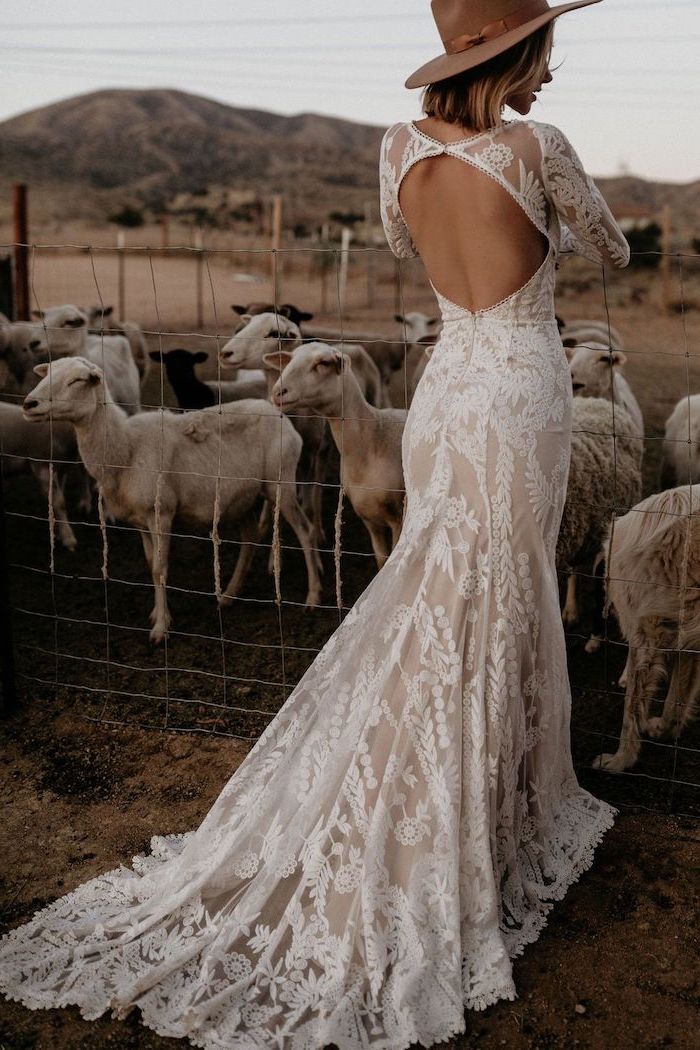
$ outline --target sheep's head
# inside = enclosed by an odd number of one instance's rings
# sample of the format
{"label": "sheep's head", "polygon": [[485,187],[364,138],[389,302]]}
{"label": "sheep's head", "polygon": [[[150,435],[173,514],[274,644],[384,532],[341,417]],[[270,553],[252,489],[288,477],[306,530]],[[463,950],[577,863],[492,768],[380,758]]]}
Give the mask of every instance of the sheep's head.
{"label": "sheep's head", "polygon": [[280,371],[280,375],[271,392],[271,402],[285,412],[301,408],[307,408],[319,414],[331,413],[341,395],[344,375],[351,371],[351,358],[345,352],[320,342],[311,342],[301,346],[292,353],[281,351],[265,354],[265,365]]}
{"label": "sheep's head", "polygon": [[255,316],[243,315],[241,319],[243,326],[219,351],[219,360],[222,368],[233,369],[271,367],[265,365],[263,358],[264,354],[280,349],[290,351],[301,345],[302,339],[298,326],[288,319],[278,314],[270,313],[263,313]]}
{"label": "sheep's head", "polygon": [[47,345],[41,326],[25,322],[17,322],[0,327],[0,358],[5,364],[9,372],[18,383],[22,383],[27,374],[37,362],[41,354],[47,350]]}
{"label": "sheep's head", "polygon": [[193,352],[182,348],[178,348],[168,351],[149,351],[149,358],[156,363],[164,365],[169,378],[173,377],[180,378],[189,378],[195,376],[195,365],[206,362],[208,358],[207,352],[201,351]]}
{"label": "sheep's head", "polygon": [[105,397],[103,372],[99,367],[82,357],[73,357],[36,365],[34,371],[40,378],[40,382],[25,399],[23,409],[24,418],[35,420],[69,421],[76,424],[87,420],[93,415],[98,403]]}
{"label": "sheep's head", "polygon": [[404,314],[395,314],[395,320],[403,325],[407,342],[411,344],[431,343],[435,340],[440,328],[440,319],[436,317],[431,317],[419,311],[415,311]]}
{"label": "sheep's head", "polygon": [[73,329],[88,328],[88,316],[86,312],[71,303],[46,310],[34,310],[32,314],[42,320],[47,329]]}
{"label": "sheep's head", "polygon": [[623,351],[607,349],[603,344],[590,343],[584,346],[578,345],[568,348],[569,365],[572,378],[572,388],[575,396],[584,397],[600,397],[610,399],[613,386],[614,372],[621,370],[627,359]]}

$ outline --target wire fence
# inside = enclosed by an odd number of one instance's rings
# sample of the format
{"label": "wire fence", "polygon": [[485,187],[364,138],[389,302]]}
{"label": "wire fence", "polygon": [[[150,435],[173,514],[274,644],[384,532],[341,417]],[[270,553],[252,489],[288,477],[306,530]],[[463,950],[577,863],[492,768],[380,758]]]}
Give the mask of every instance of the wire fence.
{"label": "wire fence", "polygon": [[[112,370],[125,354],[140,374],[131,414],[156,414],[130,450],[106,443],[89,454],[51,423],[51,454],[13,445],[6,423],[2,430],[1,636],[4,695],[31,704],[63,705],[96,722],[160,730],[224,734],[253,742],[275,715],[300,677],[381,566],[396,540],[405,496],[400,485],[346,486],[347,467],[368,449],[368,413],[353,411],[358,403],[407,410],[438,331],[433,296],[418,261],[399,261],[370,241],[361,247],[241,248],[184,245],[176,248],[107,248],[67,245],[28,245],[31,307],[36,313],[35,343],[22,366],[16,345],[0,359],[4,403],[20,405],[38,377],[22,369],[35,353],[60,358],[89,338],[74,312],[55,313],[60,304],[75,304],[91,312],[93,346]],[[604,564],[590,543],[559,567],[573,698],[572,745],[580,778],[612,802],[697,816],[700,800],[698,724],[693,720],[700,688],[700,384],[700,257],[687,253],[661,253],[661,271],[606,272],[578,259],[565,259],[560,269],[557,308],[572,341],[571,362],[575,401],[597,394],[591,368],[613,394],[613,429],[587,435],[600,442],[609,476],[605,514],[610,523]],[[305,312],[301,335],[348,353],[363,394],[349,412],[342,393],[332,437],[318,416],[252,409],[276,455],[257,460],[253,433],[230,429],[227,413],[211,403],[207,423],[172,411],[190,407],[188,396],[229,397],[230,390],[206,384],[229,383],[233,334],[251,333],[251,352],[236,351],[241,368],[260,369],[252,335],[267,305],[276,317],[267,337],[279,354],[296,347],[292,317]],[[625,503],[614,411],[631,389],[645,417],[638,497]],[[125,505],[118,482],[140,455],[141,519]],[[382,529],[372,530],[354,506],[361,489],[375,491],[386,511]],[[188,493],[190,516],[173,516],[169,489],[175,484]],[[187,462],[169,438],[173,418],[194,452]],[[175,350],[188,351],[187,383],[167,365]],[[252,371],[244,378],[259,399],[270,399],[268,382]],[[618,772],[590,768],[600,753],[618,755]],[[302,431],[301,455],[294,459],[290,420]],[[98,478],[102,491],[92,491],[80,455]],[[589,515],[584,493],[568,514]],[[631,539],[624,526],[635,518],[646,523]]]}

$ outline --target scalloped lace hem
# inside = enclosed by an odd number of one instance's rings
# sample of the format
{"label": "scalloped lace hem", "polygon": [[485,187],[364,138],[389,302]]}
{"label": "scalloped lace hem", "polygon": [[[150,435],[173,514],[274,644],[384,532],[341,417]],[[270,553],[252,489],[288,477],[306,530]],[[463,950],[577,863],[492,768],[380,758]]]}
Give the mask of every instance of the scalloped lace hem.
{"label": "scalloped lace hem", "polygon": [[[205,1050],[249,1050],[278,1047],[280,1043],[275,1035],[256,1029],[245,1042],[244,1032],[232,1042],[224,1042],[215,1034],[184,1030],[182,1023],[164,1022],[162,1014],[149,1007],[143,1008],[137,1003],[119,1004],[113,999],[100,1009],[83,1005],[68,994],[43,1001],[29,989],[24,995],[16,986],[13,992],[0,987],[3,996],[32,1010],[77,1006],[83,1020],[95,1020],[109,1010],[113,1019],[122,1019],[138,1007],[140,1012],[139,1023],[165,1037],[184,1038],[192,1045]],[[593,863],[596,848],[613,824],[619,811],[608,803],[598,800],[600,808],[595,821],[581,833],[575,854],[565,872],[560,872],[557,881],[546,887],[541,887],[541,898],[518,931],[500,929],[510,959],[522,955],[526,946],[536,941],[547,923],[548,917],[556,902],[564,898],[568,890]],[[419,1034],[415,1027],[398,1041],[395,1034],[387,1041],[349,1041],[329,1028],[329,1018],[318,1018],[316,1029],[322,1042],[311,1042],[308,1030],[304,1032],[303,1050],[321,1050],[332,1042],[342,1050],[365,1050],[368,1045],[374,1050],[405,1050],[416,1044],[427,1048],[447,1041],[466,1030],[465,1010],[482,1011],[502,1000],[513,1001],[518,997],[512,977],[506,984],[500,981],[491,988],[484,988],[478,993],[464,990],[462,1015],[436,1025],[432,1032]],[[154,836],[151,841],[155,856],[164,859],[180,848],[191,832],[176,835]],[[573,807],[573,799],[566,799],[558,817],[564,821]],[[356,1022],[358,1032],[362,1032],[362,1018],[353,1005],[353,1018]],[[466,957],[462,957],[463,975]]]}

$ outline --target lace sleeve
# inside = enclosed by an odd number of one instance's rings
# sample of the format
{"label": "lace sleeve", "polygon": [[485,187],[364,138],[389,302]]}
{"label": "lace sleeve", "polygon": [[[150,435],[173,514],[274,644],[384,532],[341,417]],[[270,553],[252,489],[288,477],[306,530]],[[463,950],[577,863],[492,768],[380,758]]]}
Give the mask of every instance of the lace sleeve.
{"label": "lace sleeve", "polygon": [[590,176],[586,173],[576,152],[564,134],[552,125],[539,125],[538,130],[541,136],[543,181],[548,195],[555,208],[561,223],[560,251],[575,252],[596,263],[609,263],[618,267],[627,266],[630,256],[629,245],[600,191]]}
{"label": "lace sleeve", "polygon": [[379,170],[380,192],[380,212],[384,230],[391,251],[397,258],[413,258],[418,254],[400,210],[396,188],[399,182],[402,162],[401,142],[396,137],[402,126],[398,124],[388,129],[381,143]]}

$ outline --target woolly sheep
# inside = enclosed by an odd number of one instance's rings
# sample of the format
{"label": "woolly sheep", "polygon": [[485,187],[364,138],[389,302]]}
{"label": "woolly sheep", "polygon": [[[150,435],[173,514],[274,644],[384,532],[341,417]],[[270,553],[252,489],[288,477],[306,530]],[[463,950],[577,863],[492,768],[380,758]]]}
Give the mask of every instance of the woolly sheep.
{"label": "woolly sheep", "polygon": [[[401,443],[407,412],[402,409],[373,407],[364,398],[348,355],[323,343],[311,342],[291,352],[279,351],[266,354],[264,360],[281,373],[272,390],[273,401],[285,412],[309,409],[326,417],[341,458],[341,481],[354,509],[368,529],[378,568],[382,568],[401,531],[404,502],[404,486]],[[391,530],[391,548],[386,545],[386,528]]]}
{"label": "woolly sheep", "polygon": [[243,540],[235,571],[220,600],[225,605],[238,593],[251,562],[258,533],[254,507],[259,494],[274,502],[279,487],[280,512],[292,527],[304,551],[309,583],[305,605],[316,606],[321,598],[316,558],[311,548],[311,526],[294,496],[294,479],[302,441],[279,409],[265,401],[251,399],[186,414],[158,410],[129,417],[114,401],[101,369],[80,356],[35,366],[42,379],[25,401],[26,418],[72,422],[75,427],[79,451],[87,470],[99,484],[106,506],[117,517],[139,528],[155,591],[151,638],[156,643],[166,638],[170,623],[166,591],[170,537],[174,517],[210,527],[220,519],[238,523]]}
{"label": "woolly sheep", "polygon": [[671,485],[700,483],[700,394],[684,395],[678,402],[666,421],[662,453],[662,480],[669,481]]}
{"label": "woolly sheep", "polygon": [[586,346],[577,344],[567,349],[574,396],[605,398],[616,405],[623,405],[630,414],[635,424],[640,439],[644,439],[644,421],[639,404],[622,370],[628,358],[621,350],[609,350],[602,342],[592,342]]}
{"label": "woolly sheep", "polygon": [[[614,754],[600,754],[592,766],[618,773],[633,766],[639,755],[642,731],[652,738],[670,737],[676,739],[694,715],[700,695],[700,662],[696,656],[700,646],[700,485],[685,485],[649,496],[608,527],[603,538],[602,551],[607,584],[607,602],[616,614],[622,635],[629,643],[623,723],[618,749]],[[661,717],[649,718],[649,706],[661,683],[668,681]]]}
{"label": "woolly sheep", "polygon": [[[589,562],[597,569],[597,557],[605,528],[614,512],[624,512],[641,497],[641,445],[633,418],[622,405],[613,408],[608,400],[601,398],[574,398],[572,405],[572,427],[571,456],[566,499],[556,547],[556,561],[560,570],[569,572]],[[575,590],[571,582],[576,576],[569,575],[566,602],[562,614],[565,625],[571,625],[579,619]],[[598,646],[593,640],[586,645],[589,651]]]}
{"label": "woolly sheep", "polygon": [[560,335],[565,348],[592,343],[601,344],[607,349],[622,351],[624,347],[623,338],[617,329],[604,320],[577,320],[569,322],[562,321],[559,325]]}

